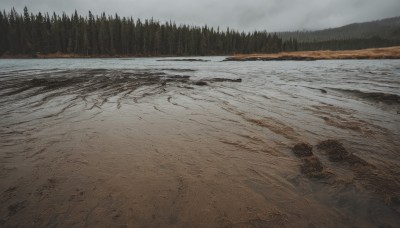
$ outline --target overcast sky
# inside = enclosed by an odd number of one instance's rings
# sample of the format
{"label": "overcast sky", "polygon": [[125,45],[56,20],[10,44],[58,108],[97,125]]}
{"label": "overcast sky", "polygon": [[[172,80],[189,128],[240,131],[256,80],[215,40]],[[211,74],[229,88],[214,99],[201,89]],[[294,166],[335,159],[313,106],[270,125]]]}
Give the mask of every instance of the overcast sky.
{"label": "overcast sky", "polygon": [[235,29],[248,31],[255,30],[280,31],[305,29],[310,30],[340,26],[350,23],[367,21],[396,16],[400,16],[400,0],[0,0],[0,8],[8,10],[14,7],[21,12],[26,5],[31,12],[55,12],[60,13],[64,11],[70,15],[76,8],[80,14],[86,14],[90,10],[97,15],[104,10],[107,14],[117,13],[122,16],[130,16],[143,19],[152,17],[163,22],[167,20],[193,25],[207,25],[224,28],[228,26]]}

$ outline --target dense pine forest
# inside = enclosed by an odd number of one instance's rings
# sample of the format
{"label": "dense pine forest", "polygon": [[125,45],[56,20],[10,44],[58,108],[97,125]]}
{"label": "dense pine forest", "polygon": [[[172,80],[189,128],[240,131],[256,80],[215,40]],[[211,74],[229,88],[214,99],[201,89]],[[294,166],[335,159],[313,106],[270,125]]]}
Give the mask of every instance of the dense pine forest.
{"label": "dense pine forest", "polygon": [[121,55],[144,56],[167,55],[221,55],[239,53],[276,53],[284,50],[293,51],[297,49],[297,41],[290,39],[284,42],[274,34],[264,32],[240,33],[229,28],[223,31],[205,26],[201,27],[184,25],[177,25],[173,22],[161,23],[152,19],[143,21],[131,18],[121,17],[116,14],[112,16],[103,13],[99,16],[90,13],[86,16],[81,16],[76,12],[70,16],[64,13],[60,15],[53,13],[52,15],[39,13],[31,14],[25,6],[22,14],[13,9],[9,12],[0,12],[0,54],[11,55],[29,55],[59,53],[67,53],[83,55]]}
{"label": "dense pine forest", "polygon": [[205,55],[229,55],[243,53],[275,53],[283,51],[332,50],[352,50],[368,48],[386,47],[400,45],[400,17],[369,22],[352,24],[337,28],[314,31],[285,32],[274,34],[264,31],[246,32],[239,32],[231,29],[221,30],[206,26],[200,26],[177,25],[173,22],[161,23],[155,20],[143,20],[104,14],[94,15],[89,11],[88,15],[82,16],[76,12],[70,16],[63,12],[62,15],[43,13],[32,14],[25,7],[22,13],[18,13],[14,8],[8,12],[0,10],[0,56],[33,56],[51,54],[70,54],[86,56],[182,56]]}

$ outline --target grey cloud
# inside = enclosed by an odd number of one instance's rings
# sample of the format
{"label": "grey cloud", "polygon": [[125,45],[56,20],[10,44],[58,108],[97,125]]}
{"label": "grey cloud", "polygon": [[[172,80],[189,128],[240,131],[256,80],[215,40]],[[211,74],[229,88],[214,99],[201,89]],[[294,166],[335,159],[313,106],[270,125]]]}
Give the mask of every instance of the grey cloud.
{"label": "grey cloud", "polygon": [[257,30],[279,31],[292,30],[317,29],[340,26],[350,23],[366,21],[396,16],[400,16],[400,0],[394,0],[279,0],[200,0],[82,0],[1,0],[0,8],[8,10],[13,6],[20,12],[25,5],[33,12],[65,12],[70,14],[76,9],[82,14],[86,14],[90,9],[93,13],[98,14],[104,11],[108,14],[117,13],[122,16],[130,16],[143,19],[152,17],[161,21],[174,21],[180,24],[202,25],[206,24],[215,27],[220,26],[221,28],[230,27],[235,29],[248,31]]}

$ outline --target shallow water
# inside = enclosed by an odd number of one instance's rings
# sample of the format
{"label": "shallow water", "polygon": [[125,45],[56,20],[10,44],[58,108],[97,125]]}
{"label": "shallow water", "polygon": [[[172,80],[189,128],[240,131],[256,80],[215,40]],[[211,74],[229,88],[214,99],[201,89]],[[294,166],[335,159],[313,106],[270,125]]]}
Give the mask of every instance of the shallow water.
{"label": "shallow water", "polygon": [[[317,227],[350,226],[400,226],[400,60],[326,61],[302,62],[221,62],[222,57],[210,57],[208,62],[161,61],[157,58],[113,59],[0,60],[0,226],[114,227],[118,226],[143,227],[218,227],[313,226]],[[327,178],[311,178],[299,171],[303,161],[292,153],[291,148],[298,142],[306,142],[315,146],[313,150],[331,176]],[[345,162],[331,162],[324,151],[317,150],[315,144],[328,139],[338,140],[351,153],[362,159],[368,166],[353,165]]]}

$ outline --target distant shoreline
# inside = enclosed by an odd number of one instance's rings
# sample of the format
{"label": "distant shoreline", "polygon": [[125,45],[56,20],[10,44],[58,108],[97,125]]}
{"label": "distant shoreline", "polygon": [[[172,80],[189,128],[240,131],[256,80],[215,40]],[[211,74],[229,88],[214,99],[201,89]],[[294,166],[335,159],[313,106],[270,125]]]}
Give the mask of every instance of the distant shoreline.
{"label": "distant shoreline", "polygon": [[224,61],[291,61],[303,61],[326,60],[332,60],[371,59],[400,59],[400,45],[395,47],[381,48],[374,48],[358,50],[334,51],[327,50],[315,51],[284,52],[279,53],[275,54],[252,54],[236,55],[231,57],[227,57]]}
{"label": "distant shoreline", "polygon": [[[229,56],[224,59],[224,61],[304,61],[327,60],[344,60],[381,59],[400,59],[400,46],[394,46],[396,47],[378,48],[374,48],[358,50],[332,51],[328,50],[312,51],[284,52],[273,54],[238,54],[233,56]],[[200,57],[206,57],[211,56],[196,56],[160,55],[84,55],[78,54],[56,53],[50,54],[21,54],[15,55],[7,54],[0,56],[0,59],[60,59],[64,58],[79,59],[104,58],[158,58],[175,57],[179,58]],[[215,56],[221,56],[220,54]]]}
{"label": "distant shoreline", "polygon": [[[74,59],[82,59],[103,58],[157,58],[176,57],[180,58],[193,57],[208,57],[206,56],[189,56],[167,55],[85,55],[77,54],[57,53],[54,53],[50,54],[18,54],[14,55],[10,54],[0,55],[0,59],[63,59],[67,58]],[[220,56],[224,57],[224,55],[217,55],[215,56]]]}

